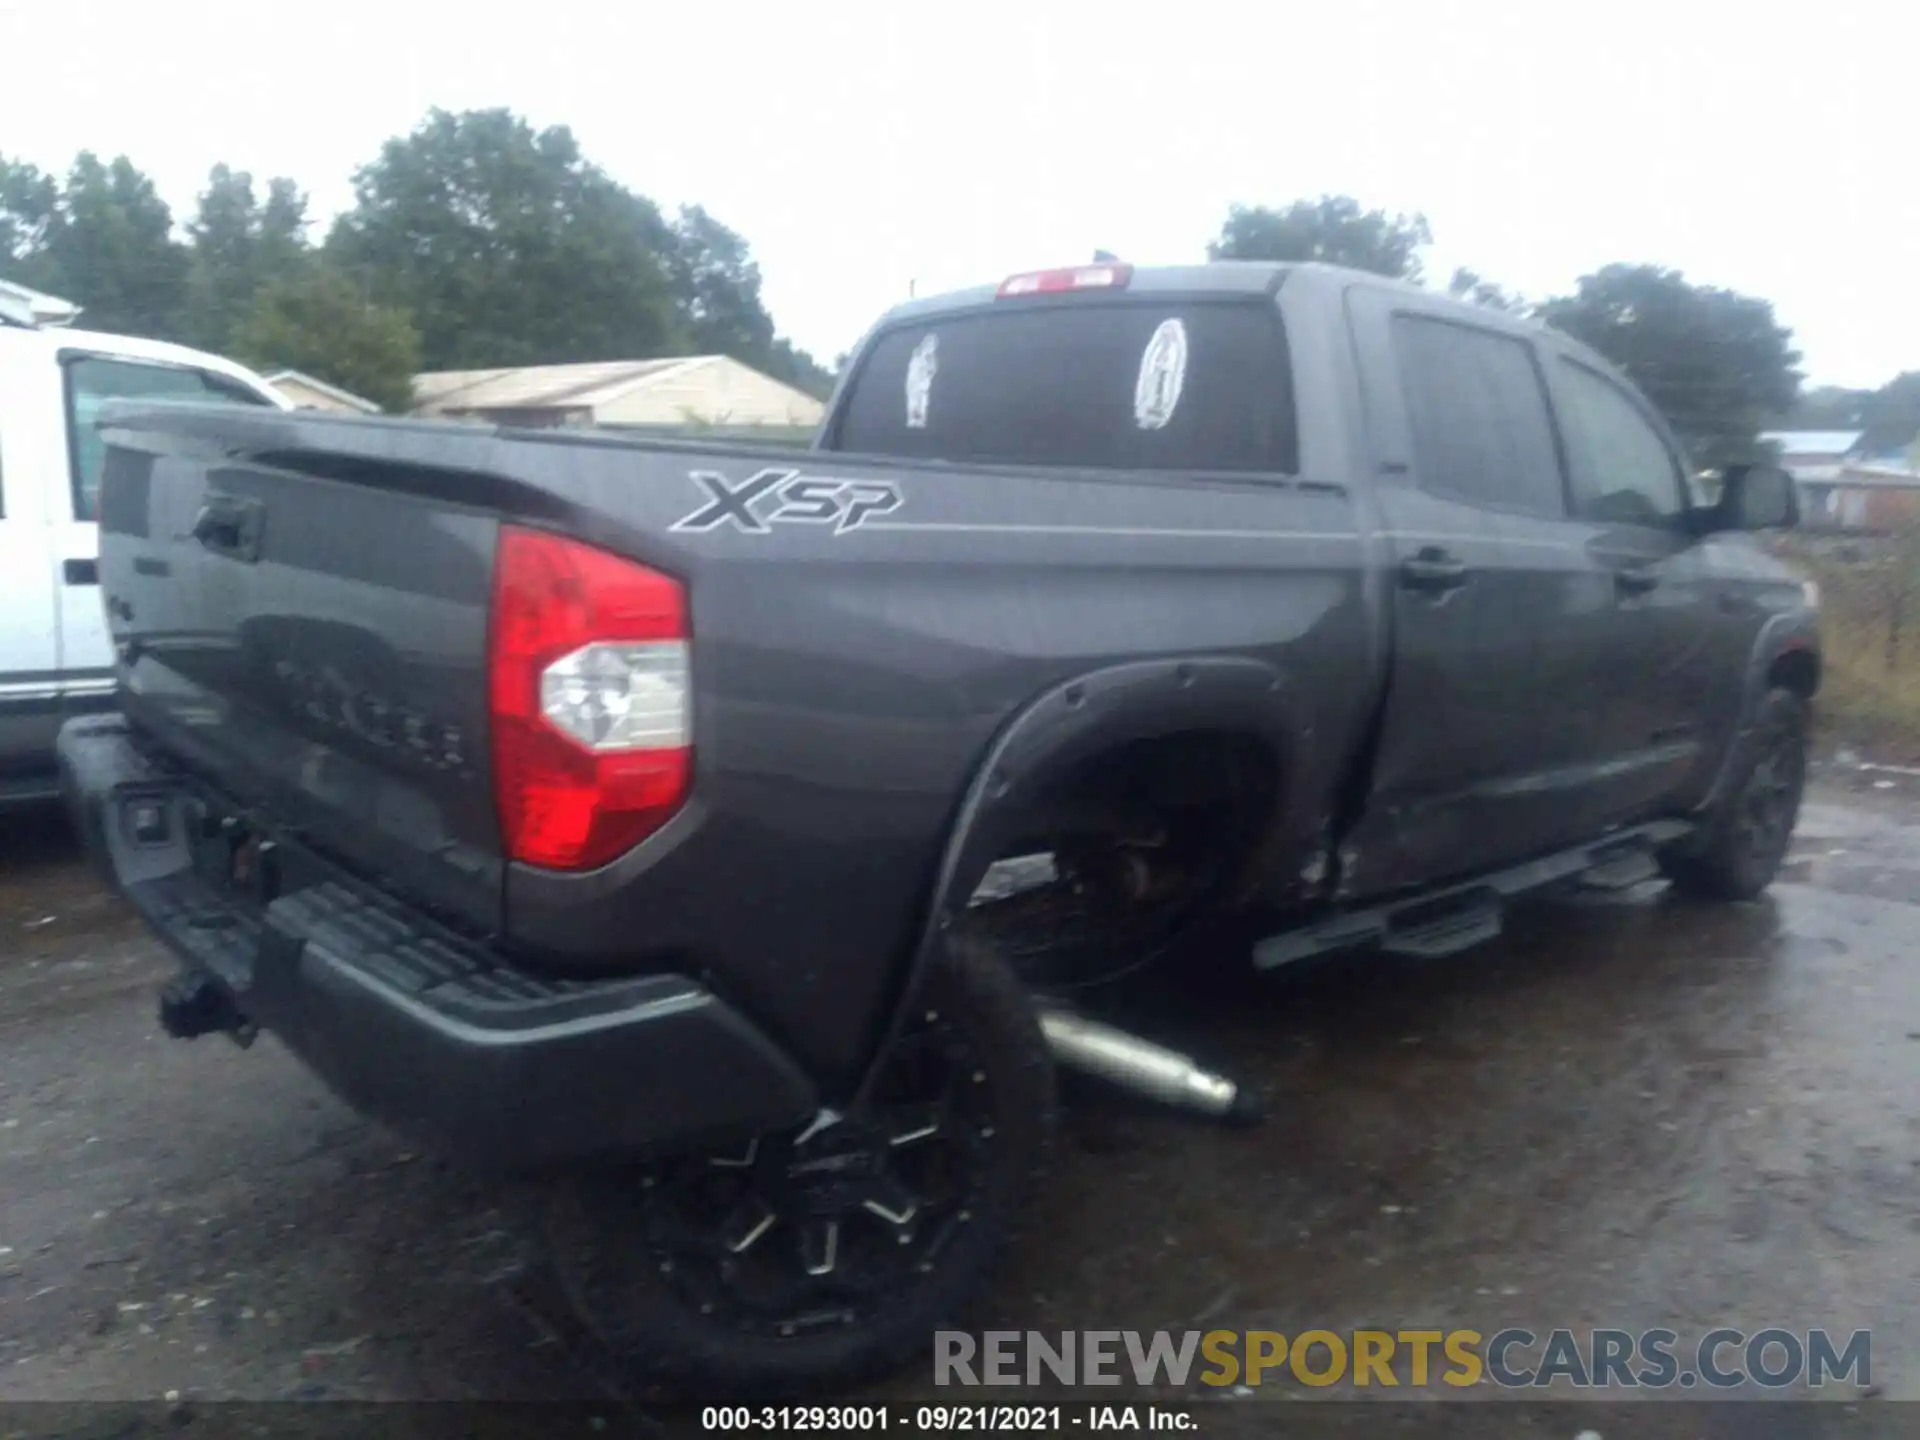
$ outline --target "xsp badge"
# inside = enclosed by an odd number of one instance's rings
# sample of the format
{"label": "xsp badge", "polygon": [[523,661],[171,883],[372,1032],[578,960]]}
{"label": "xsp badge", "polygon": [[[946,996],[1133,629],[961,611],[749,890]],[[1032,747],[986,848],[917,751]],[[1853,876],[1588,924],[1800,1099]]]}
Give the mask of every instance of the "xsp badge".
{"label": "xsp badge", "polygon": [[764,533],[774,524],[790,523],[832,526],[836,535],[858,528],[868,520],[898,510],[903,497],[892,484],[879,481],[849,480],[805,475],[793,470],[767,469],[737,483],[714,471],[693,471],[690,476],[710,497],[704,505],[669,527],[675,532],[709,532],[729,523],[743,532]]}

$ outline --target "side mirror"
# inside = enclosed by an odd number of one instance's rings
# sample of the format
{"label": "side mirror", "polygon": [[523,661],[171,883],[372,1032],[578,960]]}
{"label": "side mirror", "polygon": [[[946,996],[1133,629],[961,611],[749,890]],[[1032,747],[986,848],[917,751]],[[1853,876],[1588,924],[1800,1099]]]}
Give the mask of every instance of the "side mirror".
{"label": "side mirror", "polygon": [[1790,473],[1777,466],[1761,464],[1731,466],[1725,471],[1718,501],[1707,513],[1709,531],[1752,531],[1795,526],[1799,517],[1797,488]]}

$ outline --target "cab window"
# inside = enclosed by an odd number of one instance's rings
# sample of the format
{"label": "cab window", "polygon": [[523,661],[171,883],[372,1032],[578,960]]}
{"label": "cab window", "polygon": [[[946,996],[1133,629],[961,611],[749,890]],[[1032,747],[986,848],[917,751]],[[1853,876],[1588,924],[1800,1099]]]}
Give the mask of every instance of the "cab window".
{"label": "cab window", "polygon": [[1391,333],[1408,409],[1418,482],[1423,489],[1472,505],[1557,518],[1565,516],[1565,496],[1545,390],[1531,347],[1521,339],[1473,326],[1412,314],[1396,315]]}
{"label": "cab window", "polygon": [[1562,358],[1558,361],[1563,429],[1579,517],[1602,523],[1657,527],[1671,525],[1686,507],[1683,475],[1671,449],[1637,403],[1620,386],[1590,368]]}

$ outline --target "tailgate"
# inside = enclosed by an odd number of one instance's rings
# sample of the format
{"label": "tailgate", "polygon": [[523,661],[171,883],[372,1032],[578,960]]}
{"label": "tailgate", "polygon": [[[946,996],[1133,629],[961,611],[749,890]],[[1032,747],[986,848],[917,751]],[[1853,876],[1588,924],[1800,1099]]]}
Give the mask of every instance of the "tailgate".
{"label": "tailgate", "polygon": [[145,407],[112,415],[100,513],[101,576],[128,714],[172,753],[274,827],[286,828],[466,926],[492,931],[499,925],[502,883],[499,836],[488,767],[486,647],[496,520],[477,503],[461,503],[456,483],[423,493],[327,476],[325,457],[234,443],[250,428],[271,442],[276,420],[226,417],[195,426],[191,412]]}

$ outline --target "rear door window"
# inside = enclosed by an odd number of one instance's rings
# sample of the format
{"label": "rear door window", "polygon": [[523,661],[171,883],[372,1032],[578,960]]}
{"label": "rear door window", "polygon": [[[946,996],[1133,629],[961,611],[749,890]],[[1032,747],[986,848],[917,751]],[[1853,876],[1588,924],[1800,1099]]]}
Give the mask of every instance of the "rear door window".
{"label": "rear door window", "polygon": [[1478,327],[1411,314],[1399,314],[1392,321],[1393,344],[1407,404],[1420,488],[1476,505],[1558,518],[1566,514],[1565,490],[1544,385],[1530,346],[1522,340]]}
{"label": "rear door window", "polygon": [[93,356],[71,356],[65,360],[72,489],[75,518],[86,522],[96,518],[105,445],[96,425],[101,410],[109,400],[152,398],[267,405],[271,402],[236,381],[188,367]]}
{"label": "rear door window", "polygon": [[1270,302],[1074,301],[1059,303],[1003,302],[1001,308],[943,316],[893,328],[877,338],[854,377],[829,444],[841,451],[964,462],[1199,472],[1295,472],[1297,447],[1290,361],[1280,318]]}

